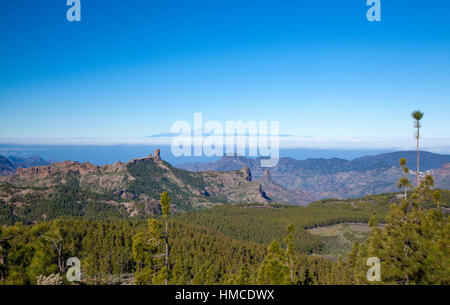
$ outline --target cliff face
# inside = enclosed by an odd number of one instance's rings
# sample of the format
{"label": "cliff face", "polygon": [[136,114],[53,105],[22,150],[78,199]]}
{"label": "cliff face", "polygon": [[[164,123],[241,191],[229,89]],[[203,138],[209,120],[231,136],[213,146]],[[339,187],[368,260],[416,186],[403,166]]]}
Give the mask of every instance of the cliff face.
{"label": "cliff face", "polygon": [[294,189],[290,190],[282,186],[275,181],[271,176],[269,169],[265,169],[262,177],[258,178],[256,182],[260,183],[262,188],[267,196],[272,202],[285,203],[296,205],[306,205],[312,201],[312,196],[305,192],[298,189]]}

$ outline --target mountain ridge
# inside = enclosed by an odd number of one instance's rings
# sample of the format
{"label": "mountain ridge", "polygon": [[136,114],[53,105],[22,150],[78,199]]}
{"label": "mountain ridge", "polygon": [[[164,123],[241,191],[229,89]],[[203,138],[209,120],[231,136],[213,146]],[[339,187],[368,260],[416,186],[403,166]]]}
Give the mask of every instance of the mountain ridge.
{"label": "mountain ridge", "polygon": [[229,172],[191,172],[176,168],[161,158],[157,150],[154,155],[131,160],[126,163],[118,162],[111,165],[98,166],[87,162],[65,161],[31,168],[18,168],[15,174],[0,177],[0,216],[27,223],[54,218],[61,215],[76,216],[86,216],[100,213],[111,216],[127,216],[152,215],[160,213],[159,201],[162,191],[168,191],[173,201],[173,213],[220,204],[246,203],[264,205],[275,203],[287,203],[305,206],[311,198],[305,193],[294,193],[270,181],[254,181],[249,167]]}
{"label": "mountain ridge", "polygon": [[[336,158],[326,159],[322,158],[299,160],[287,157],[280,158],[277,166],[270,169],[271,176],[276,183],[291,191],[306,191],[314,200],[318,200],[331,197],[342,198],[352,198],[381,193],[398,191],[396,187],[398,178],[404,174],[398,164],[400,157],[406,157],[409,161],[407,166],[411,166],[409,175],[412,182],[415,174],[412,170],[415,165],[416,151],[401,151],[398,152],[362,157],[351,160]],[[256,180],[263,175],[264,169],[260,167],[260,158],[252,159],[235,155],[233,156],[225,156],[216,162],[206,163],[190,163],[178,165],[183,169],[195,171],[202,170],[233,170],[244,165],[249,166]],[[442,155],[425,152],[421,152],[421,161],[423,165],[420,170],[434,173],[437,186],[446,189],[450,188],[450,177],[445,165],[450,163],[450,155]]]}

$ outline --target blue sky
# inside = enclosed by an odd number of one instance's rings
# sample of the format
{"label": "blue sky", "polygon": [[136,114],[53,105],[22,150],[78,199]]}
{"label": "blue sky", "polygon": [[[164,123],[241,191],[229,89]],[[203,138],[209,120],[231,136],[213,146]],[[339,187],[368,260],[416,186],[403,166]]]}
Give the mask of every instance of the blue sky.
{"label": "blue sky", "polygon": [[226,121],[231,120],[279,120],[282,134],[318,137],[412,137],[413,129],[409,113],[417,108],[425,111],[423,137],[448,138],[450,129],[450,2],[445,0],[426,1],[382,0],[382,22],[367,22],[365,0],[302,1],[232,0],[154,0],[81,0],[82,9],[81,22],[69,23],[66,19],[66,0],[16,0],[0,2],[0,138],[137,138],[170,131],[171,124],[177,120],[192,121],[194,112],[202,112],[204,120]]}

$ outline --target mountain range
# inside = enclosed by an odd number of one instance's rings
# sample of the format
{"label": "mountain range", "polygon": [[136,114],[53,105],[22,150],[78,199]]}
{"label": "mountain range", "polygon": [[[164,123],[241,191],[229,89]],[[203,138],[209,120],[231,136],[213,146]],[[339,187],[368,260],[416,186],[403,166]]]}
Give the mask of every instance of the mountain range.
{"label": "mountain range", "polygon": [[[321,158],[316,159],[297,160],[285,157],[279,159],[278,165],[268,170],[273,181],[279,185],[289,190],[306,194],[313,200],[317,200],[325,198],[349,198],[360,197],[373,194],[398,191],[396,187],[398,179],[403,173],[398,164],[400,158],[405,157],[410,167],[409,178],[415,182],[416,151],[402,151],[358,158],[351,161],[337,158],[325,159]],[[229,171],[244,167],[249,167],[256,181],[263,176],[265,169],[260,166],[261,157],[253,159],[234,155],[232,156],[224,156],[216,162],[204,163],[186,163],[178,166],[183,169],[193,171]],[[421,168],[422,177],[427,173],[432,173],[436,182],[436,186],[445,189],[450,189],[450,155],[441,155],[428,152],[420,152]]]}
{"label": "mountain range", "polygon": [[219,172],[208,171],[202,172],[191,172],[174,167],[162,159],[158,149],[154,155],[132,160],[126,163],[120,162],[111,165],[99,166],[89,163],[82,163],[70,161],[52,163],[48,165],[25,168],[19,167],[14,174],[0,177],[0,216],[12,221],[21,221],[28,223],[54,218],[61,215],[78,216],[92,215],[125,216],[149,215],[158,214],[160,193],[167,190],[172,198],[174,212],[219,204],[236,203],[246,203],[267,205],[274,203],[307,204],[311,199],[306,193],[289,190],[273,181],[269,175],[263,177],[258,181],[254,181],[249,167],[245,167],[238,170]]}
{"label": "mountain range", "polygon": [[[131,216],[159,214],[159,198],[162,191],[169,191],[175,212],[220,204],[241,203],[269,205],[276,203],[299,205],[306,205],[313,201],[325,198],[355,198],[375,194],[399,191],[396,186],[399,177],[403,175],[402,170],[396,163],[400,157],[406,156],[410,163],[414,163],[415,152],[399,152],[359,158],[350,161],[338,158],[297,160],[290,158],[281,158],[277,166],[269,169],[260,167],[260,159],[253,159],[240,156],[225,156],[216,162],[183,164],[180,168],[173,166],[161,158],[160,151],[156,150],[154,154],[143,158],[101,166],[86,162],[82,163],[71,161],[50,163],[38,157],[24,158],[0,158],[0,218],[28,223],[46,219],[51,219],[61,215],[82,216],[86,215]],[[435,186],[444,189],[450,189],[450,156],[421,152],[422,163],[425,170],[421,175],[431,173],[435,180]],[[410,180],[415,182],[415,172],[409,171]]]}

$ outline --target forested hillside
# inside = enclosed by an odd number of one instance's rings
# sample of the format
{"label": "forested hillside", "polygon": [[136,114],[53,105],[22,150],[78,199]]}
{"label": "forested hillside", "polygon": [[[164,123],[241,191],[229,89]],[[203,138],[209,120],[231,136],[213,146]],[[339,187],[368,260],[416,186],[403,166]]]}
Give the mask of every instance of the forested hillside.
{"label": "forested hillside", "polygon": [[293,224],[296,230],[295,239],[296,248],[304,253],[318,252],[322,244],[320,238],[309,233],[304,229],[347,221],[354,222],[367,222],[375,212],[382,217],[386,214],[389,208],[387,203],[374,204],[367,201],[360,202],[345,202],[341,203],[331,202],[317,202],[305,207],[277,206],[269,207],[245,205],[241,206],[219,206],[209,209],[180,214],[176,219],[209,227],[237,239],[258,242],[266,245],[275,240],[282,243],[285,233],[286,224]]}
{"label": "forested hillside", "polygon": [[[264,271],[268,264],[267,259],[275,257],[282,261],[285,246],[292,245],[293,278],[281,277],[274,283],[321,284],[346,283],[364,283],[362,279],[357,280],[348,265],[356,262],[335,262],[308,254],[319,252],[325,243],[321,237],[310,233],[305,229],[345,222],[367,222],[374,217],[382,222],[393,222],[389,210],[395,211],[403,202],[394,194],[385,194],[353,200],[325,200],[314,203],[307,207],[250,205],[224,205],[177,215],[170,217],[170,264],[169,284],[242,284],[259,283],[267,279]],[[152,266],[151,272],[157,275],[161,262],[157,259],[148,260],[151,256],[145,242],[152,230],[151,221],[142,220],[98,219],[94,216],[61,218],[32,225],[24,225],[17,223],[13,226],[0,227],[0,282],[6,284],[35,284],[39,275],[45,276],[58,273],[65,274],[60,264],[73,256],[80,257],[84,283],[118,284],[123,283],[148,283],[148,277],[141,266]],[[443,192],[440,202],[440,206],[449,206],[449,192]],[[293,224],[292,240],[286,239],[286,224]],[[431,201],[423,201],[424,213],[434,206]],[[150,281],[155,284],[162,283],[161,278],[157,276]],[[56,251],[55,244],[62,249],[61,254]],[[279,265],[281,274],[285,273],[283,265]],[[363,255],[359,249],[355,256]],[[347,274],[342,279],[340,274]]]}
{"label": "forested hillside", "polygon": [[[139,257],[134,257],[132,244],[133,236],[140,232],[144,235],[147,228],[147,221],[94,221],[78,218],[64,218],[31,226],[25,226],[18,224],[6,228],[0,227],[0,283],[9,284],[35,284],[38,275],[46,275],[60,272],[58,265],[58,254],[52,246],[52,240],[61,245],[62,250],[61,259],[65,261],[70,257],[76,256],[80,258],[83,272],[83,282],[88,283],[118,284],[124,278],[132,277],[141,261]],[[173,220],[170,226],[170,246],[171,284],[217,284],[233,283],[240,275],[245,277],[246,283],[252,283],[258,268],[266,253],[266,247],[260,244],[234,239],[214,230],[194,224]],[[305,282],[318,283],[326,283],[327,268],[331,268],[332,262],[319,258],[310,257],[297,253],[299,277]],[[247,274],[239,274],[243,266]]]}
{"label": "forested hillside", "polygon": [[[296,207],[285,205],[276,205],[268,207],[253,205],[216,206],[212,208],[185,213],[178,215],[176,219],[187,222],[206,226],[224,233],[224,234],[237,239],[258,242],[266,245],[275,240],[283,243],[286,224],[293,224],[296,230],[295,239],[295,245],[298,250],[304,253],[319,252],[323,244],[323,240],[317,236],[310,234],[306,229],[346,222],[366,223],[375,215],[383,222],[391,206],[401,202],[395,193],[368,196],[363,198],[342,200],[334,199],[321,200],[313,203],[306,207]],[[442,195],[441,206],[450,206],[450,191],[441,191]],[[430,208],[434,206],[431,200],[424,202],[425,207]]]}

